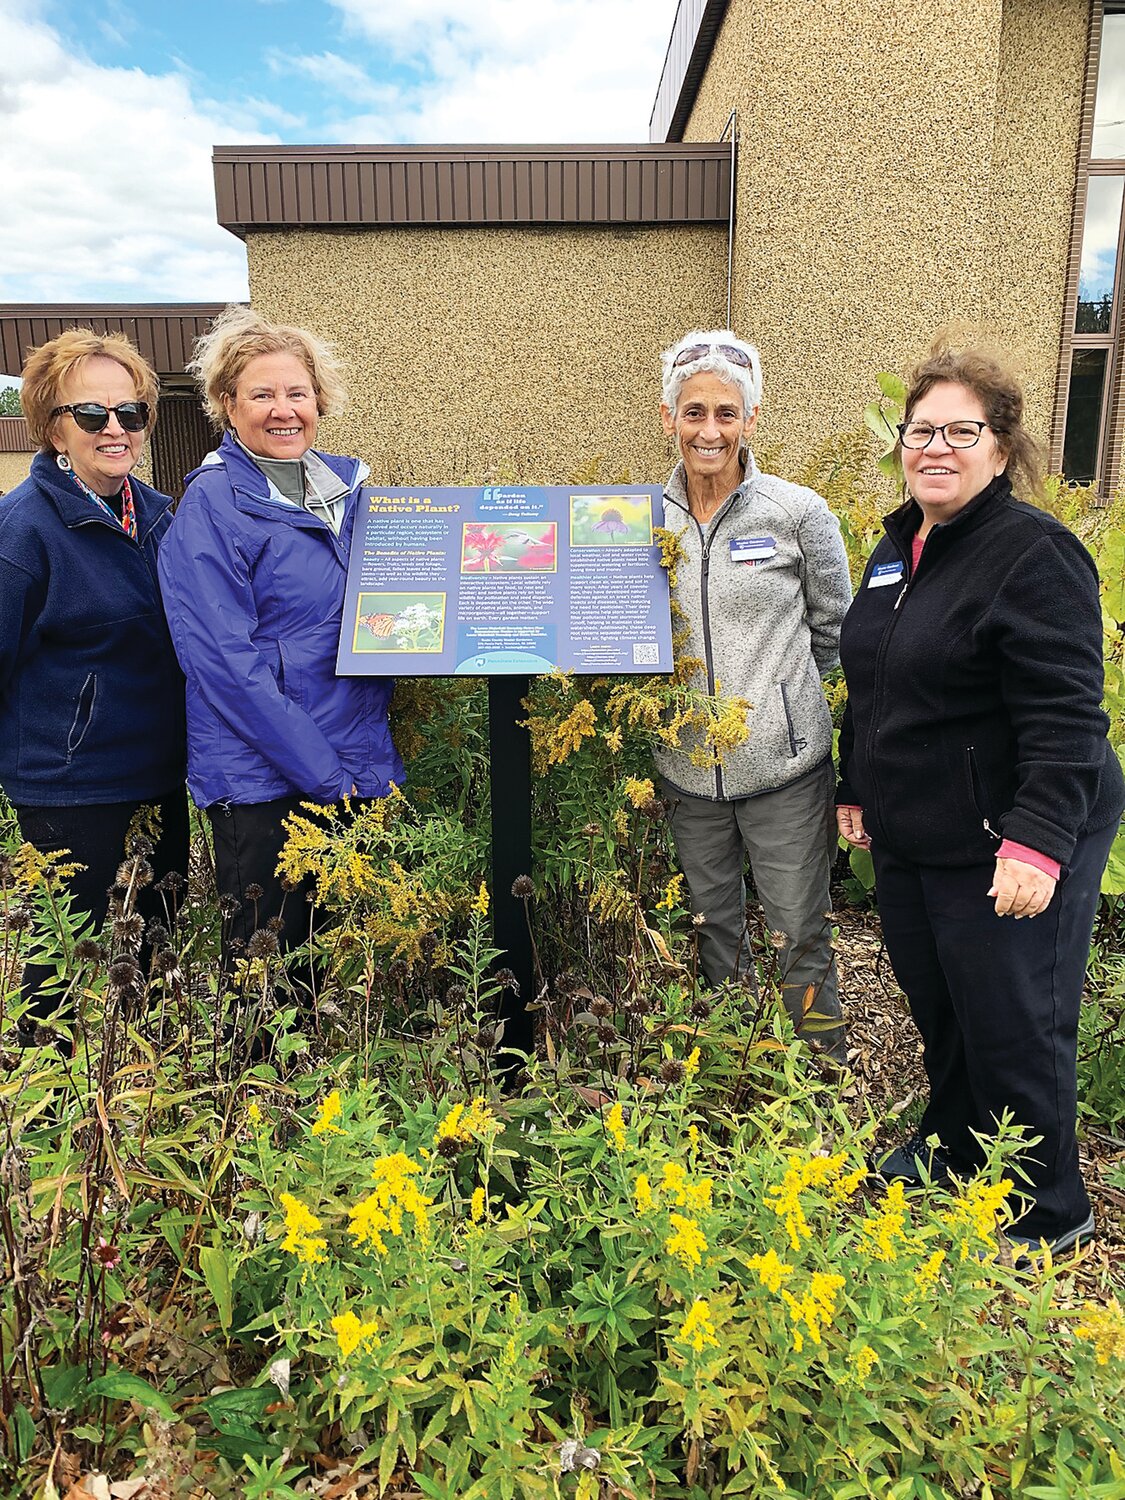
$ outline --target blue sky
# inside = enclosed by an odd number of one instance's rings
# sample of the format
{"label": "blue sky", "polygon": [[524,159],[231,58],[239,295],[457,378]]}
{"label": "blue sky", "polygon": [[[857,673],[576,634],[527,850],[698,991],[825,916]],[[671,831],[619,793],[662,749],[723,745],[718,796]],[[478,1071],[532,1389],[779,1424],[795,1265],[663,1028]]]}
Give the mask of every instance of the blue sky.
{"label": "blue sky", "polygon": [[0,137],[5,155],[0,208],[0,302],[226,300],[247,296],[244,248],[215,223],[210,148],[233,143],[634,141],[647,139],[648,120],[677,6],[675,0],[112,0],[0,0]]}

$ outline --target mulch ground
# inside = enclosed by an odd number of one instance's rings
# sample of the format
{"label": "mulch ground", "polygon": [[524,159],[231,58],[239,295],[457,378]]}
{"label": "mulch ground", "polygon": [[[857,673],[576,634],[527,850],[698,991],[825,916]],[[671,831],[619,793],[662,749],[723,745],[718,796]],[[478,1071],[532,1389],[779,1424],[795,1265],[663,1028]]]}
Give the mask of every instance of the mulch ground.
{"label": "mulch ground", "polygon": [[[888,1147],[915,1125],[927,1092],[922,1062],[921,1044],[883,948],[877,913],[847,907],[841,900],[833,913],[840,929],[837,953],[841,995],[848,1021],[853,1081],[845,1087],[857,1121],[866,1118],[868,1108],[878,1118],[905,1113],[906,1120],[897,1132],[890,1126],[885,1137]],[[1098,1226],[1098,1239],[1066,1263],[1068,1275],[1073,1272],[1077,1295],[1100,1299],[1125,1291],[1125,1193],[1105,1179],[1125,1162],[1125,1139],[1089,1121],[1081,1122],[1079,1138],[1082,1166]]]}

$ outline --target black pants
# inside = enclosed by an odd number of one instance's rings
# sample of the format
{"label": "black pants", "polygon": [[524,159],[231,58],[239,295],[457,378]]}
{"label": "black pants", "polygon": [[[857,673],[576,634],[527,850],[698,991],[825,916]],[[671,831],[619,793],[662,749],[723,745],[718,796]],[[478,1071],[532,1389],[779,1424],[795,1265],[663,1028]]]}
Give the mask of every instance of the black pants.
{"label": "black pants", "polygon": [[930,1097],[920,1128],[939,1137],[955,1166],[971,1169],[982,1159],[972,1131],[991,1136],[1004,1109],[1040,1140],[1023,1164],[1031,1182],[1017,1185],[1034,1203],[1020,1223],[1020,1235],[1052,1237],[1084,1220],[1091,1208],[1079,1167],[1076,1133],[1078,1017],[1101,876],[1117,828],[1113,826],[1082,837],[1047,909],[1034,919],[999,918],[988,895],[994,864],[949,868],[915,865],[873,846],[879,909],[888,955],[922,1037]]}
{"label": "black pants", "polygon": [[[23,839],[43,853],[68,848],[71,861],[84,865],[68,881],[74,911],[88,911],[99,928],[107,915],[109,892],[125,852],[125,839],[131,820],[145,802],[133,801],[116,803],[59,807],[15,807]],[[182,786],[157,799],[149,799],[160,811],[160,836],[150,858],[155,880],[138,892],[136,908],[146,922],[169,920],[175,898],[155,890],[155,883],[171,871],[187,877],[190,835],[186,792]],[[41,1020],[52,1013],[57,1002],[53,994],[43,991],[44,984],[55,975],[55,968],[31,963],[25,967],[22,984],[23,995],[30,1003],[29,1015]]]}
{"label": "black pants", "polygon": [[[284,817],[299,812],[305,796],[297,795],[255,804],[216,803],[207,809],[213,830],[217,886],[220,897],[233,896],[240,904],[239,909],[222,923],[222,968],[228,974],[235,958],[244,955],[244,948],[254,934],[276,918],[282,923],[277,933],[281,953],[300,946],[320,924],[310,899],[315,891],[315,879],[307,876],[296,889],[285,891],[275,873],[286,835],[282,825]],[[251,888],[260,887],[262,894],[255,897]]]}

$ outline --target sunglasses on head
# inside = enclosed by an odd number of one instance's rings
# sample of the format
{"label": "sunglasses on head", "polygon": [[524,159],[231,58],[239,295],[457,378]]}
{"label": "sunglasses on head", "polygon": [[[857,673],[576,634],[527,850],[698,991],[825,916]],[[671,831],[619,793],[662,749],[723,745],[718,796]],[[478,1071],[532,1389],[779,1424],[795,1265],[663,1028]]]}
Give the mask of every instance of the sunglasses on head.
{"label": "sunglasses on head", "polygon": [[673,361],[673,368],[677,368],[704,357],[713,350],[735,364],[745,368],[750,368],[752,363],[750,353],[734,345],[722,343],[700,343],[688,347],[680,351]]}
{"label": "sunglasses on head", "polygon": [[51,414],[52,418],[68,413],[72,415],[79,428],[89,434],[100,432],[107,426],[111,414],[115,416],[123,431],[134,433],[144,430],[148,423],[150,411],[148,403],[141,401],[132,401],[109,407],[97,402],[84,402],[60,406],[54,409]]}

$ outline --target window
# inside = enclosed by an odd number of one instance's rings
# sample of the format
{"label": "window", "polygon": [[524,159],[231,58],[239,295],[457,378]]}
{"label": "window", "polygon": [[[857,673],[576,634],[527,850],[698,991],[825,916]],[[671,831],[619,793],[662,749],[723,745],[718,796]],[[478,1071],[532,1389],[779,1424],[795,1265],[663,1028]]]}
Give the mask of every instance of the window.
{"label": "window", "polygon": [[1085,208],[1082,226],[1078,291],[1072,332],[1062,457],[1063,472],[1070,481],[1108,488],[1118,479],[1125,412],[1125,316],[1121,305],[1125,299],[1123,202],[1125,198],[1125,4],[1106,3],[1102,17],[1090,155],[1085,174]]}

